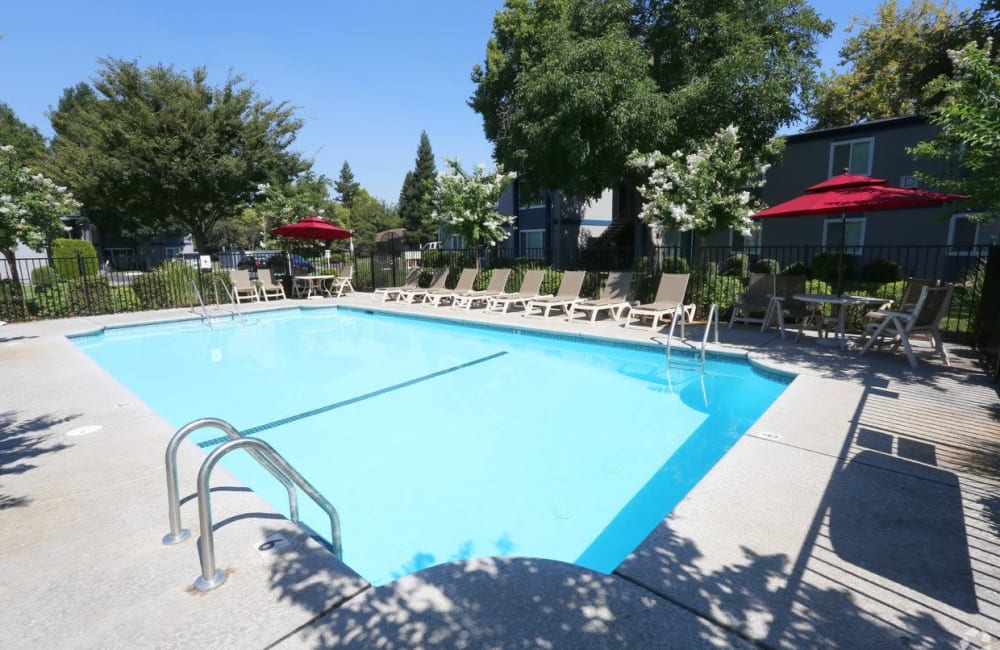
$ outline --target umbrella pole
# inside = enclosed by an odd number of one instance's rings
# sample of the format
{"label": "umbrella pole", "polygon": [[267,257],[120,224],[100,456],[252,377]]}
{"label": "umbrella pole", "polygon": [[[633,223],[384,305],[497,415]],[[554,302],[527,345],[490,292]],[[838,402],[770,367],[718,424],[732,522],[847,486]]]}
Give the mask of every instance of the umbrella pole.
{"label": "umbrella pole", "polygon": [[842,295],[843,290],[844,261],[846,238],[846,212],[842,212],[841,229],[841,234],[840,251],[838,257],[838,268],[837,285],[835,289],[835,295]]}

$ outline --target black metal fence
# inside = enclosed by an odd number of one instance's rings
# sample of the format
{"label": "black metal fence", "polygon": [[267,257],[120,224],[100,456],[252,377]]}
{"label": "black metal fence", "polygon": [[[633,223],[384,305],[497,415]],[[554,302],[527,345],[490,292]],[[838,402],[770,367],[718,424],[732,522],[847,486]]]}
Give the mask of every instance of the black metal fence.
{"label": "black metal fence", "polygon": [[[702,314],[714,302],[725,313],[743,289],[750,272],[807,273],[810,291],[820,293],[847,293],[899,300],[906,277],[938,278],[956,285],[953,302],[942,328],[950,338],[979,343],[981,349],[998,347],[997,318],[1000,306],[1000,254],[985,247],[925,246],[868,246],[848,249],[842,258],[836,250],[815,246],[738,248],[699,246],[650,249],[639,256],[622,247],[584,249],[578,257],[578,267],[589,271],[583,293],[594,297],[600,292],[603,274],[612,270],[633,270],[635,299],[645,301],[652,299],[661,272],[690,272],[687,301],[696,304]],[[133,259],[125,269],[99,258],[19,259],[14,269],[0,259],[0,320],[12,321],[195,306],[200,295],[207,304],[228,300],[221,286],[229,286],[229,270],[238,264],[239,254],[220,255],[210,271],[200,271],[193,260],[164,262],[153,268],[143,260]],[[454,283],[461,268],[478,265],[484,270],[505,267],[514,269],[508,289],[516,289],[526,268],[547,268],[544,251],[497,248],[395,252],[365,249],[317,257],[305,255],[314,274],[339,273],[348,262],[354,266],[352,285],[361,292],[401,284],[411,268],[421,266],[428,280],[432,268],[450,266]],[[555,291],[561,277],[561,269],[550,269],[542,289]],[[486,286],[488,272],[477,280],[477,288]]]}

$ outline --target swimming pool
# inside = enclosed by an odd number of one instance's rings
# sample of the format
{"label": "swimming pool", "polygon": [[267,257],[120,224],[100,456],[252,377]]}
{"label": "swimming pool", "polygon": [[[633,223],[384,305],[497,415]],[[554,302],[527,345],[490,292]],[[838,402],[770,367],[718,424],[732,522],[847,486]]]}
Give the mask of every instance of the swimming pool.
{"label": "swimming pool", "polygon": [[[267,440],[339,510],[346,563],[376,585],[434,564],[476,556],[509,555],[551,558],[609,573],[672,509],[786,387],[787,379],[760,374],[743,361],[709,358],[704,375],[695,361],[676,357],[668,376],[662,351],[638,344],[619,344],[347,309],[281,310],[253,316],[244,327],[230,321],[211,330],[199,321],[110,329],[99,335],[74,337],[75,343],[176,427],[206,415],[226,419],[243,432]],[[283,488],[243,453],[232,453],[222,463],[281,512],[288,506]],[[325,515],[307,499],[300,504],[302,521],[319,534],[329,534]],[[207,448],[217,443],[218,431],[201,430],[191,438]]]}

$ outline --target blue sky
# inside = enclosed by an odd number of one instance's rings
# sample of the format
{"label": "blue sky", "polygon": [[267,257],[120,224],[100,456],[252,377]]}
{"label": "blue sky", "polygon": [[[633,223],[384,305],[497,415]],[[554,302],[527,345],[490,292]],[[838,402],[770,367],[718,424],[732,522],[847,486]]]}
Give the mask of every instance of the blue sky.
{"label": "blue sky", "polygon": [[[427,130],[440,169],[444,157],[460,157],[464,163],[490,162],[492,149],[483,136],[481,119],[465,103],[474,90],[469,76],[473,65],[483,59],[494,13],[503,0],[343,0],[274,2],[217,0],[177,0],[167,3],[109,0],[99,2],[38,0],[22,2],[6,0],[0,19],[0,100],[9,104],[20,119],[52,136],[46,112],[56,104],[63,89],[94,77],[101,57],[137,59],[143,64],[167,63],[186,71],[203,64],[213,84],[221,82],[230,71],[245,77],[263,97],[290,102],[305,122],[294,147],[314,161],[314,170],[335,179],[347,159],[357,179],[373,196],[395,203],[406,171],[412,169],[421,130]],[[838,23],[832,36],[821,46],[824,68],[834,67],[846,27],[852,15],[869,15],[875,3],[861,0],[813,2],[820,14]]]}

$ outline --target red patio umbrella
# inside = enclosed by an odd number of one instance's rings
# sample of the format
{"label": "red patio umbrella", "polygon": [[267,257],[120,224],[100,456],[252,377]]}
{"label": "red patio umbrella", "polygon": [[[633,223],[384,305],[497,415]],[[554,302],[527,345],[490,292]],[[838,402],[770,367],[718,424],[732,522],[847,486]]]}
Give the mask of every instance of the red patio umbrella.
{"label": "red patio umbrella", "polygon": [[354,236],[351,232],[328,222],[319,217],[306,217],[297,222],[272,229],[271,233],[287,237],[318,240],[337,240],[348,239]]}
{"label": "red patio umbrella", "polygon": [[838,292],[842,284],[843,265],[840,261],[844,255],[847,213],[941,206],[949,202],[968,198],[967,196],[916,189],[889,187],[885,179],[874,178],[845,172],[806,189],[804,194],[756,213],[750,218],[755,219],[831,214],[841,214],[841,249],[838,261]]}

